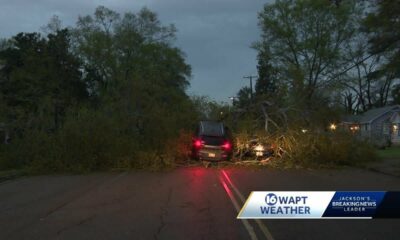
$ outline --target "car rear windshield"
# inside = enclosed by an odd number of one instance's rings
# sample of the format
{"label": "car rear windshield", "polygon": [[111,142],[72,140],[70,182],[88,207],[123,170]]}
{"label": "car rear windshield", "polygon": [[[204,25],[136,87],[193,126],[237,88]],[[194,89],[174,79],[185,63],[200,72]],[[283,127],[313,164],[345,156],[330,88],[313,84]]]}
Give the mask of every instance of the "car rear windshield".
{"label": "car rear windshield", "polygon": [[224,128],[222,123],[216,122],[201,122],[200,125],[200,135],[211,136],[220,136],[218,137],[224,136]]}

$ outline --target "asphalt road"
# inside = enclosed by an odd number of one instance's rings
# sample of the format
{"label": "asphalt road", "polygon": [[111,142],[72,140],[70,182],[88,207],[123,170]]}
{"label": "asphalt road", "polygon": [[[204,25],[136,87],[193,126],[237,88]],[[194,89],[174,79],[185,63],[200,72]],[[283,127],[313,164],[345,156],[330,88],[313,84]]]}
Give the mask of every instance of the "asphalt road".
{"label": "asphalt road", "polygon": [[195,167],[159,173],[141,172],[108,173],[68,176],[45,176],[27,177],[0,183],[0,239],[169,239],[326,239],[400,239],[400,219],[352,220],[264,220],[256,222],[252,220],[246,222],[236,219],[238,207],[242,207],[244,198],[252,191],[305,190],[400,190],[400,178],[357,169],[339,170],[298,170],[282,171],[276,170],[222,169]]}

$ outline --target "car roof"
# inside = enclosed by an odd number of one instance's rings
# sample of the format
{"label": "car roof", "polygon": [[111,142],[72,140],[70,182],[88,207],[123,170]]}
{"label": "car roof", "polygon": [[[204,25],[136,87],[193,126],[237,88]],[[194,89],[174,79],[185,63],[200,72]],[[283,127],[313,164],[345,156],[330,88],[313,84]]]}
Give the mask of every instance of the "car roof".
{"label": "car roof", "polygon": [[200,135],[215,136],[224,136],[225,132],[224,131],[224,127],[223,123],[214,121],[200,121],[200,127],[199,131]]}

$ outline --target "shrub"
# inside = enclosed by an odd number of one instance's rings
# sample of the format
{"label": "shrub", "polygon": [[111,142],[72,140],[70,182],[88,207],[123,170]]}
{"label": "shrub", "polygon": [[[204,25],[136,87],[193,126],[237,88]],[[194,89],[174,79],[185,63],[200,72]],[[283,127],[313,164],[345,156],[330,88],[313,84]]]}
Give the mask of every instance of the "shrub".
{"label": "shrub", "polygon": [[79,112],[79,117],[68,118],[63,127],[56,132],[48,132],[36,130],[25,131],[23,138],[13,139],[12,144],[8,145],[3,149],[4,155],[1,162],[1,168],[19,168],[26,167],[35,172],[55,172],[59,171],[78,172],[86,172],[96,170],[100,170],[114,168],[129,167],[133,165],[131,162],[134,156],[137,142],[129,135],[121,133],[117,120],[101,113],[83,110]]}
{"label": "shrub", "polygon": [[45,162],[45,161],[49,163],[48,168],[59,168],[60,162],[56,161],[50,161],[51,156],[54,152],[53,148],[57,147],[56,146],[54,137],[45,133],[45,132],[37,130],[26,131],[23,138],[17,137],[13,139],[11,144],[3,146],[2,157],[2,163],[0,167],[3,169],[7,169],[22,168],[32,164],[34,162]]}
{"label": "shrub", "polygon": [[179,163],[185,163],[189,157],[191,142],[191,133],[183,130],[179,133],[176,129],[163,130],[158,128],[168,126],[168,122],[159,123],[154,119],[154,123],[146,122],[151,126],[158,123],[157,129],[146,129],[146,131],[155,131],[143,133],[138,132],[127,117],[109,113],[105,110],[96,111],[83,108],[69,113],[62,127],[54,132],[48,132],[41,130],[29,130],[24,133],[23,138],[13,139],[12,144],[1,147],[0,169],[19,168],[26,168],[35,173],[60,172],[87,172],[99,170],[120,169],[140,169],[159,170],[172,167]]}
{"label": "shrub", "polygon": [[193,135],[190,131],[181,130],[179,133],[178,137],[174,138],[171,139],[166,141],[165,148],[163,152],[163,158],[167,161],[176,164],[184,164],[188,162],[191,156],[192,139]]}

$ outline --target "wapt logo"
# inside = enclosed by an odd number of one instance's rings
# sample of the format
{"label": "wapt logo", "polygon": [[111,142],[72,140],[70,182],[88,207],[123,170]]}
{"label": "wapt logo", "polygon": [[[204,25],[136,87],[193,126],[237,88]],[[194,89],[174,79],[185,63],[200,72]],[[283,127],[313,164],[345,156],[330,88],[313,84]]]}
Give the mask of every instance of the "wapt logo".
{"label": "wapt logo", "polygon": [[289,193],[285,194],[277,195],[274,193],[267,193],[265,196],[265,200],[266,206],[260,206],[260,213],[263,215],[272,215],[284,217],[288,216],[299,215],[310,215],[310,206],[307,205],[308,196],[304,194],[293,194]]}
{"label": "wapt logo", "polygon": [[270,206],[271,206],[275,205],[278,201],[278,199],[277,195],[273,194],[274,193],[270,193],[266,195],[265,200],[266,204]]}

